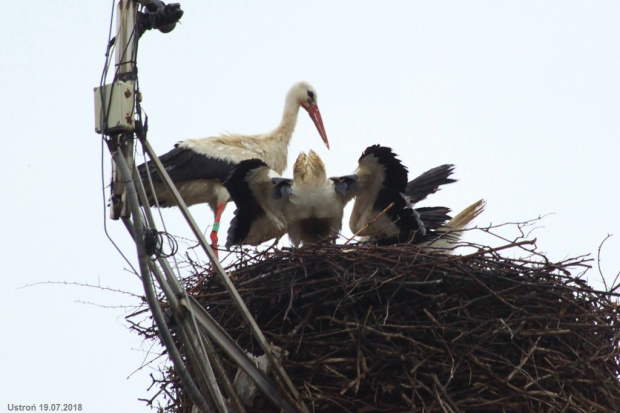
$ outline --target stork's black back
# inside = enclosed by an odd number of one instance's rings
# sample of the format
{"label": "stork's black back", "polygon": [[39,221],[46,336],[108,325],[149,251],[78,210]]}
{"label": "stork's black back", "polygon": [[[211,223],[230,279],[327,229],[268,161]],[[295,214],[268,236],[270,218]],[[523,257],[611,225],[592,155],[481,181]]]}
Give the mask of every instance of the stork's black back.
{"label": "stork's black back", "polygon": [[[187,148],[181,147],[178,144],[170,151],[158,157],[174,183],[178,183],[201,179],[212,180],[218,180],[222,182],[227,179],[235,165],[233,162],[204,155]],[[138,166],[138,171],[143,182],[147,180],[147,168],[153,182],[163,182],[151,161]],[[160,206],[168,206],[163,199]],[[153,202],[150,198],[148,202]]]}

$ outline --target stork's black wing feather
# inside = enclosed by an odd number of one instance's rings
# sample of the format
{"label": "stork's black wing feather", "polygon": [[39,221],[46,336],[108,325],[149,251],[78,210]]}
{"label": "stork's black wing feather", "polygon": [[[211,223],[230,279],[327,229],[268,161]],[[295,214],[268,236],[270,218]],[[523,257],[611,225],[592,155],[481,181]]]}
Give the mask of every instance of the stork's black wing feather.
{"label": "stork's black wing feather", "polygon": [[450,164],[444,164],[431,169],[425,172],[407,184],[405,193],[414,204],[424,199],[429,195],[438,191],[440,186],[456,182],[457,180],[448,177],[454,172],[454,165]]}
{"label": "stork's black wing feather", "polygon": [[406,191],[408,170],[397,157],[391,148],[378,145],[372,145],[365,150],[360,158],[360,161],[367,156],[374,155],[376,160],[384,169],[384,179],[373,206],[373,210],[382,211],[391,204],[395,204],[385,213],[392,221],[396,222],[399,227],[406,232],[416,231],[420,230],[419,219],[416,218],[406,198],[402,194]]}
{"label": "stork's black wing feather", "polygon": [[427,231],[432,231],[436,230],[441,227],[445,226],[448,221],[452,218],[449,214],[450,213],[450,209],[446,207],[423,207],[419,208],[416,208],[416,210],[419,214],[422,221]]}
{"label": "stork's black wing feather", "polygon": [[457,181],[448,177],[453,173],[454,165],[447,164],[432,168],[410,182],[407,182],[407,169],[390,148],[374,145],[367,148],[360,158],[360,162],[367,156],[374,155],[375,160],[384,168],[384,178],[372,209],[381,212],[391,204],[394,205],[385,213],[400,229],[399,235],[391,238],[385,238],[376,240],[379,244],[384,245],[407,242],[417,243],[432,240],[442,236],[443,232],[437,230],[445,225],[451,218],[448,214],[449,208],[439,207],[414,208],[413,204],[436,192],[441,185],[447,184]]}
{"label": "stork's black wing feather", "polygon": [[425,236],[418,239],[414,239],[414,243],[428,242],[435,241],[441,238],[457,241],[459,237],[449,232],[441,231],[440,228],[445,228],[447,222],[453,218],[449,215],[450,209],[446,207],[425,207],[423,208],[416,208],[427,230]]}
{"label": "stork's black wing feather", "polygon": [[238,208],[236,209],[228,231],[226,246],[237,245],[245,241],[254,222],[266,214],[255,198],[247,180],[249,174],[256,169],[267,166],[264,162],[258,159],[251,159],[249,160],[244,160],[234,167],[228,178],[224,181],[224,185]]}
{"label": "stork's black wing feather", "polygon": [[[181,147],[177,144],[174,149],[158,157],[174,183],[201,179],[218,180],[222,182],[229,176],[235,165],[234,162],[216,158],[201,154],[189,149]],[[152,164],[152,160],[145,164],[138,165],[138,170],[142,179],[146,179],[146,168],[148,167],[153,180],[157,182],[162,181]]]}
{"label": "stork's black wing feather", "polygon": [[[374,155],[377,160],[385,169],[385,177],[383,186],[392,193],[398,194],[406,192],[408,170],[397,157],[397,154],[394,153],[391,148],[378,145],[372,145],[363,152],[359,160],[360,161],[364,158],[370,155]],[[391,203],[391,201],[385,204],[384,208]]]}

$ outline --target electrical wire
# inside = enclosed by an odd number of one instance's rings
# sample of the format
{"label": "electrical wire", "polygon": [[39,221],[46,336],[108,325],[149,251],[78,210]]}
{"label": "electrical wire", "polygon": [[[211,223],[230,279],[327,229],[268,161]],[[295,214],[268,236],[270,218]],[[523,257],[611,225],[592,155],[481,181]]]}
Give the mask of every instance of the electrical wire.
{"label": "electrical wire", "polygon": [[[105,135],[102,134],[101,147],[101,181],[102,199],[103,223],[104,233],[116,250],[126,262],[136,276],[140,276],[138,272],[126,255],[125,255],[109,233],[107,225],[107,203],[105,177],[105,172],[104,161],[105,163],[104,147]],[[111,12],[107,46],[106,45],[105,61],[100,82],[100,87],[103,87],[106,79],[109,68],[110,55],[115,43],[112,39],[112,30],[114,18],[115,1],[113,0]],[[103,111],[103,125],[107,125],[107,116],[109,112],[109,108]],[[102,93],[102,109],[104,106],[104,99]]]}
{"label": "electrical wire", "polygon": [[[109,233],[107,225],[107,204],[104,161],[105,157],[104,152],[104,141],[110,142],[111,137],[105,133],[105,128],[108,123],[108,117],[112,100],[113,99],[109,98],[107,108],[105,104],[105,97],[104,88],[106,80],[108,76],[110,65],[110,58],[112,53],[116,47],[123,47],[119,65],[117,65],[114,75],[114,80],[118,79],[119,71],[121,66],[120,62],[123,62],[130,42],[135,41],[135,24],[128,40],[128,44],[122,45],[117,45],[117,41],[119,32],[112,38],[112,34],[116,2],[113,0],[110,16],[110,20],[104,65],[100,79],[101,97],[102,117],[101,165],[101,179],[103,214],[103,225],[106,236],[117,251],[127,263],[135,274],[139,276],[138,272]],[[134,47],[131,58],[135,63],[135,58],[137,54],[137,47]],[[121,15],[120,18],[125,18]]]}
{"label": "electrical wire", "polygon": [[[169,234],[166,225],[165,220],[162,214],[156,192],[154,188],[152,177],[149,170],[145,154],[143,153],[145,169],[149,187],[157,208],[158,212],[164,231],[160,232],[154,229],[150,230],[150,237],[163,237],[164,235],[168,237],[168,242],[171,246],[171,252],[168,256],[160,255],[163,258],[171,257],[174,261],[174,268],[176,272],[177,281],[181,279],[180,267],[176,258],[176,254],[178,250],[178,244],[175,238]],[[206,348],[205,339],[200,332],[200,328],[194,312],[189,310],[189,316],[191,320],[193,328],[196,334],[195,338],[200,349],[207,359],[209,353]],[[145,127],[139,132],[143,134],[142,139],[146,139],[146,135],[148,130],[148,117],[145,118],[144,125],[142,121],[142,110],[140,101],[136,98],[136,107],[137,123],[141,126]],[[162,254],[161,247],[163,243],[163,239],[151,240],[148,242],[160,242],[155,246],[153,255]],[[188,303],[191,302],[187,290],[181,287],[181,292]],[[135,96],[139,96],[139,84],[136,80],[136,85]],[[134,49],[137,54],[137,45]],[[137,69],[137,62],[135,68]]]}
{"label": "electrical wire", "polygon": [[[136,33],[136,29],[137,21],[132,28],[127,40],[127,44],[118,44],[119,32],[113,41],[111,37],[112,31],[112,21],[111,21],[106,52],[105,65],[102,74],[100,85],[103,88],[108,74],[110,62],[110,54],[113,49],[121,46],[120,55],[114,75],[114,81],[127,79],[133,81],[136,112],[138,119],[139,125],[142,126],[141,112],[139,98],[139,86],[137,78],[137,61],[138,41]],[[155,229],[144,228],[144,236],[145,245],[149,247],[148,255],[152,257],[159,257],[163,258],[172,256],[174,260],[177,277],[173,274],[170,275],[178,280],[181,279],[180,269],[177,261],[175,255],[178,250],[178,244],[174,238],[166,232],[160,232]],[[105,214],[106,206],[105,188],[103,144],[106,140],[112,150],[117,142],[113,142],[114,136],[109,136],[104,129],[102,136],[102,147],[101,176],[104,211],[104,229],[107,237],[115,247],[120,254],[128,263],[131,267],[135,274],[139,274],[111,237],[107,228],[107,222]],[[193,311],[188,311],[190,316],[197,341],[195,345],[199,346],[202,354],[208,359],[208,355],[202,334],[200,334],[200,329]],[[106,108],[105,103],[104,89],[102,89],[101,100],[103,111],[103,129],[107,128],[108,122],[108,116],[112,99],[108,96],[108,103]],[[171,253],[163,253],[164,236],[171,247]],[[127,74],[121,72],[122,68],[127,64],[131,64],[133,70]],[[122,9],[119,18],[124,19],[127,13],[126,9]],[[181,291],[189,303],[189,298],[186,290],[181,287]],[[138,216],[134,221],[134,225],[140,225]],[[165,229],[166,227],[160,210],[160,217]],[[138,229],[134,227],[135,233],[140,233],[142,228]],[[134,202],[132,209],[137,212],[135,201],[131,201]],[[126,56],[129,49],[131,50],[131,56]],[[131,138],[135,138],[135,132],[133,132]],[[111,19],[113,19],[114,13],[114,7],[113,10]],[[147,277],[151,278],[150,270]],[[143,208],[148,208],[148,205],[144,205]],[[143,209],[140,214],[145,214]],[[123,138],[129,138],[128,134]],[[113,88],[110,88],[111,95]],[[131,49],[129,45],[134,45]],[[124,74],[128,78],[123,78]],[[140,133],[145,133],[145,131],[140,131]],[[120,156],[117,152],[115,156]],[[208,374],[208,372],[203,372],[203,374]],[[220,389],[216,387],[218,393]],[[149,182],[151,186],[153,182]]]}
{"label": "electrical wire", "polygon": [[[178,252],[178,243],[174,237],[166,232],[148,228],[144,231],[145,237],[145,247],[149,256],[154,260],[161,258],[168,258],[174,255]],[[172,250],[168,253],[163,253],[164,237],[166,237]]]}

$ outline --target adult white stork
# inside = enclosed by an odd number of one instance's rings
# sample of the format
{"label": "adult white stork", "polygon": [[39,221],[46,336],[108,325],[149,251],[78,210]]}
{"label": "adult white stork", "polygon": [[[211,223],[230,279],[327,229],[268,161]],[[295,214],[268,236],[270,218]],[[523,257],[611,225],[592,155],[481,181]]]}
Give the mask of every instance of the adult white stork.
{"label": "adult white stork", "polygon": [[314,151],[310,150],[308,154],[300,153],[293,167],[293,179],[281,178],[262,161],[255,159],[240,162],[230,176],[224,183],[237,207],[228,232],[227,247],[243,244],[256,245],[274,238],[279,238],[287,232],[291,241],[295,246],[320,241],[328,240],[337,236],[342,227],[343,209],[350,198],[347,194],[355,189],[356,183],[354,177],[327,178],[325,166],[321,159]]}
{"label": "adult white stork", "polygon": [[449,209],[444,207],[414,208],[412,202],[417,202],[438,190],[441,185],[456,181],[449,178],[453,170],[453,165],[442,165],[426,172],[408,183],[407,178],[408,171],[390,148],[374,145],[367,148],[361,155],[355,175],[360,189],[354,195],[355,201],[350,220],[350,229],[355,234],[372,239],[384,245],[399,242],[411,242],[415,243],[428,242],[447,236],[448,232],[461,229],[482,212],[485,202],[479,201],[458,215],[458,219],[449,220]]}
{"label": "adult white stork", "polygon": [[[214,225],[210,236],[213,247],[217,248],[218,240],[217,233],[222,214],[226,205],[230,200],[230,195],[222,183],[228,177],[235,165],[244,160],[255,158],[261,160],[277,173],[281,173],[286,169],[287,163],[288,148],[297,120],[299,108],[303,108],[308,112],[325,144],[329,149],[329,144],[317,102],[317,94],[314,88],[306,82],[297,82],[287,93],[281,122],[274,130],[268,133],[253,135],[225,134],[220,136],[198,139],[187,139],[176,144],[174,149],[159,157],[182,197],[188,206],[200,203],[208,203],[214,214]],[[164,207],[177,206],[175,200],[154,171],[151,162],[147,162],[148,170],[153,179],[154,194],[148,182],[145,183],[150,206],[157,204]],[[147,167],[143,164],[138,167],[142,179],[147,180]]]}

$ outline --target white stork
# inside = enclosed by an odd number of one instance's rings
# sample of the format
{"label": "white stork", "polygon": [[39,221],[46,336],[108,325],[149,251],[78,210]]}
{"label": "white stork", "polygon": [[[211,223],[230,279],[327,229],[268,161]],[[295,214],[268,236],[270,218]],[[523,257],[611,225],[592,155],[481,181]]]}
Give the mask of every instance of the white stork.
{"label": "white stork", "polygon": [[341,231],[344,206],[351,197],[346,195],[355,189],[355,178],[348,176],[328,179],[324,164],[318,155],[312,149],[307,155],[303,152],[298,156],[293,169],[293,179],[281,178],[263,162],[256,159],[243,161],[237,166],[224,184],[238,207],[228,231],[227,247],[243,244],[256,245],[274,238],[279,238],[287,232],[291,241],[295,246],[334,238]]}
{"label": "white stork", "polygon": [[[261,160],[276,172],[281,173],[286,169],[288,148],[297,120],[299,108],[303,108],[308,112],[325,144],[330,147],[317,103],[317,94],[314,88],[306,82],[297,82],[286,95],[284,110],[281,122],[274,130],[268,133],[253,135],[225,134],[221,136],[197,139],[187,139],[176,144],[174,149],[159,157],[184,200],[188,206],[200,203],[208,203],[214,214],[214,223],[210,237],[214,250],[218,243],[217,233],[222,213],[231,196],[222,184],[236,165],[243,160],[255,158]],[[145,183],[150,205],[155,205],[155,197],[160,206],[167,207],[176,206],[176,202],[157,175],[149,161],[148,166],[153,178],[154,195],[148,182]],[[138,167],[142,180],[147,180],[146,166],[143,164]]]}
{"label": "white stork", "polygon": [[[417,202],[438,190],[440,185],[456,182],[449,178],[454,165],[442,165],[426,172],[410,182],[407,182],[407,168],[396,158],[396,154],[389,148],[378,145],[374,145],[367,148],[361,155],[358,168],[355,173],[359,187],[358,191],[354,193],[355,201],[350,220],[350,229],[354,234],[376,240],[384,245],[399,242],[430,242],[438,238],[447,236],[450,231],[462,229],[481,213],[484,207],[484,202],[480,201],[467,208],[454,219],[447,222],[449,209],[444,207],[414,208],[412,202]],[[458,238],[452,234],[452,242]]]}

